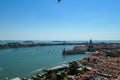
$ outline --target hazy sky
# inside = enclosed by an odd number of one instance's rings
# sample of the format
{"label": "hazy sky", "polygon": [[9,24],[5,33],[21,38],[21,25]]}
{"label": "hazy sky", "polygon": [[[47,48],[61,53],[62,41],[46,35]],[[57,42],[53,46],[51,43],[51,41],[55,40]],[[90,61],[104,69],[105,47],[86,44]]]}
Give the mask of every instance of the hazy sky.
{"label": "hazy sky", "polygon": [[0,0],[0,39],[3,40],[86,40],[91,38],[95,40],[120,40],[120,0],[62,0],[60,4],[57,3],[57,0]]}

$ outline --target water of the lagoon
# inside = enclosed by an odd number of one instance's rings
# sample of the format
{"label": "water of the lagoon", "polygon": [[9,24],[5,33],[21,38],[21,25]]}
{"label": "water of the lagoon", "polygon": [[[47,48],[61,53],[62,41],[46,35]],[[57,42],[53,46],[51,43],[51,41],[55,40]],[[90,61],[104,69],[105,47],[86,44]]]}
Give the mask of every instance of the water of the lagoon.
{"label": "water of the lagoon", "polygon": [[[35,74],[41,72],[41,69],[45,68],[49,68],[59,65],[69,63],[71,61],[76,60],[80,60],[84,58],[85,57],[87,57],[91,55],[89,54],[84,54],[74,55],[66,56],[62,56],[62,52],[64,48],[67,49],[71,49],[75,46],[46,46],[42,47],[38,47],[24,48],[17,48],[5,49],[1,49],[0,52],[0,80],[2,80],[6,77],[12,78],[17,77],[22,77],[20,78],[26,77],[30,77]],[[20,43],[23,41],[6,40],[0,40],[0,44],[5,44],[9,42],[20,42]],[[95,42],[107,42],[120,43],[120,40],[108,40],[110,41],[106,40],[104,41],[99,40],[97,41],[92,41]],[[51,41],[33,41],[36,43],[52,43],[50,42],[54,43]],[[67,41],[70,42],[77,42],[81,43],[82,42],[87,42],[85,41]]]}
{"label": "water of the lagoon", "polygon": [[69,49],[71,49],[75,46],[45,46],[43,47],[39,47],[23,48],[18,48],[4,49],[0,50],[0,80],[1,80],[7,76],[8,78],[21,77],[21,78],[26,77],[31,77],[32,75],[37,73],[40,72],[41,69],[46,68],[50,68],[58,65],[67,63],[74,60],[80,60],[84,58],[85,57],[91,56],[88,54],[83,54],[67,56],[62,56],[62,52],[64,48]]}

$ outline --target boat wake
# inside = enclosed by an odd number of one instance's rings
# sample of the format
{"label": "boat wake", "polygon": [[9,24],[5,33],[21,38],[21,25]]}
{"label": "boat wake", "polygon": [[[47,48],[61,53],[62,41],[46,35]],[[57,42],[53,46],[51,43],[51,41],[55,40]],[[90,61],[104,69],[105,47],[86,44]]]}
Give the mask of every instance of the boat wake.
{"label": "boat wake", "polygon": [[2,70],[1,66],[0,68],[0,72]]}
{"label": "boat wake", "polygon": [[8,53],[9,52],[13,50],[11,49],[7,49],[9,50],[0,50],[0,54]]}
{"label": "boat wake", "polygon": [[37,55],[37,53],[32,53],[32,55]]}
{"label": "boat wake", "polygon": [[60,62],[59,64],[63,64],[68,62],[66,61],[62,61],[64,62]]}
{"label": "boat wake", "polygon": [[31,72],[30,74],[33,74],[39,72],[43,70],[43,68],[39,69],[38,69]]}

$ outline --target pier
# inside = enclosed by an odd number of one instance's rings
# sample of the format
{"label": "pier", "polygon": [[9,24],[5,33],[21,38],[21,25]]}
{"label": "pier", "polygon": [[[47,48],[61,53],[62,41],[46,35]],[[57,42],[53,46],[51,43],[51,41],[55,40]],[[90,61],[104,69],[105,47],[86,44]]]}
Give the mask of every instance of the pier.
{"label": "pier", "polygon": [[9,80],[22,80],[18,77],[14,78]]}
{"label": "pier", "polygon": [[62,64],[62,65],[57,66],[47,69],[46,70],[46,71],[55,70],[59,70],[64,69],[69,67],[70,66],[66,64]]}

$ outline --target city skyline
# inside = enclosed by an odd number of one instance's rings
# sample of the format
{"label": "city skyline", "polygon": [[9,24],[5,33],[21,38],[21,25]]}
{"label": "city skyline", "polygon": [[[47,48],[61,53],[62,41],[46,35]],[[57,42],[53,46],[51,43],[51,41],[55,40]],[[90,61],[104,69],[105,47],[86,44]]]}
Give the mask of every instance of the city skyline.
{"label": "city skyline", "polygon": [[37,1],[31,0],[0,0],[0,40],[88,40],[91,38],[95,40],[120,40],[120,26],[120,4],[119,6],[120,2],[119,0],[76,0],[63,0],[58,4],[57,0],[35,0]]}

